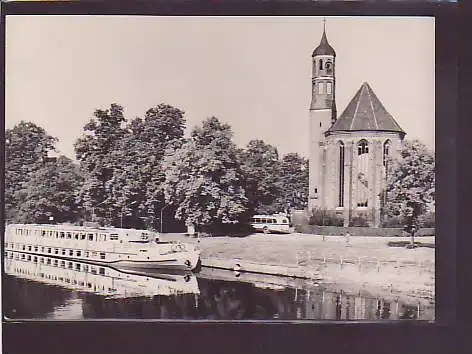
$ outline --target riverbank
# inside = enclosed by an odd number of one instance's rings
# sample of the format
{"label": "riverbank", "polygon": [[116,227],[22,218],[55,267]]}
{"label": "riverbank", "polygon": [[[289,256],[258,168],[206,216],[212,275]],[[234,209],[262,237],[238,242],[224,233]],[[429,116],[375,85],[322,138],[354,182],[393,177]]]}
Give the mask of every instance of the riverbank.
{"label": "riverbank", "polygon": [[[434,248],[421,248],[409,249],[401,247],[388,247],[388,241],[407,241],[409,238],[395,237],[351,237],[348,244],[344,237],[311,235],[294,233],[287,235],[277,235],[253,234],[246,237],[215,237],[193,238],[178,234],[162,234],[162,240],[178,240],[197,244],[201,250],[202,264],[208,266],[222,264],[230,269],[238,265],[242,268],[284,268],[318,281],[325,286],[334,290],[341,289],[346,292],[365,292],[385,296],[400,297],[411,300],[434,302],[435,267],[434,258]],[[434,245],[434,237],[420,237],[417,241]]]}

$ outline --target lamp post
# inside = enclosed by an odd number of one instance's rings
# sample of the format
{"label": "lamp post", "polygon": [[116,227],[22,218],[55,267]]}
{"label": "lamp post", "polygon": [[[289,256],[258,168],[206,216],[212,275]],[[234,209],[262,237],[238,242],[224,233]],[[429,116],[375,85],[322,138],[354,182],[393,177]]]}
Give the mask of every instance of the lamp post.
{"label": "lamp post", "polygon": [[124,227],[123,226],[123,215],[124,209],[126,206],[130,206],[135,204],[137,202],[135,201],[131,202],[130,204],[124,205],[123,206],[121,212],[120,224],[120,228]]}
{"label": "lamp post", "polygon": [[105,200],[99,203],[94,206],[92,206],[92,222],[95,222],[95,208],[105,203],[107,201]]}

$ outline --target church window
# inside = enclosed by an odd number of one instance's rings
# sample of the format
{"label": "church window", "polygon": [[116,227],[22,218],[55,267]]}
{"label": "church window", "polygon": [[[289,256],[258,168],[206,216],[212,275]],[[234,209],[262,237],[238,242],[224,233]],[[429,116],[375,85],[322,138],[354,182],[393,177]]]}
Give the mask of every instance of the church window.
{"label": "church window", "polygon": [[343,208],[344,204],[344,171],[345,153],[345,149],[344,145],[341,141],[339,147],[339,185],[338,206]]}
{"label": "church window", "polygon": [[319,85],[319,94],[323,94],[324,92],[324,82],[320,82]]}
{"label": "church window", "polygon": [[383,166],[387,167],[387,165],[390,149],[390,141],[388,140],[384,143],[383,148]]}
{"label": "church window", "polygon": [[319,70],[323,70],[323,59],[320,59],[319,62]]}
{"label": "church window", "polygon": [[368,163],[369,161],[369,148],[367,140],[361,140],[358,144],[358,152],[357,165],[358,169],[357,176],[357,207],[368,207],[369,175]]}
{"label": "church window", "polygon": [[327,84],[327,94],[331,94],[332,92],[332,84],[333,83],[329,82]]}

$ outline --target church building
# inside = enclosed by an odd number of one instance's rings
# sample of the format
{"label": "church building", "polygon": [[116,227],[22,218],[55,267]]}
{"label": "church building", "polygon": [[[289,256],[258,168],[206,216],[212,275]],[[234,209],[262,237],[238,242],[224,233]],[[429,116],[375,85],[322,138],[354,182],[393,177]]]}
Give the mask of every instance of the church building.
{"label": "church building", "polygon": [[326,32],[324,27],[320,44],[312,53],[312,97],[309,113],[309,211],[315,209],[333,211],[344,219],[344,226],[349,226],[354,217],[364,218],[370,227],[379,227],[381,222],[381,203],[386,182],[387,157],[399,154],[405,133],[396,121],[387,111],[368,83],[364,82],[342,113],[337,118],[336,101],[336,52],[328,42]]}

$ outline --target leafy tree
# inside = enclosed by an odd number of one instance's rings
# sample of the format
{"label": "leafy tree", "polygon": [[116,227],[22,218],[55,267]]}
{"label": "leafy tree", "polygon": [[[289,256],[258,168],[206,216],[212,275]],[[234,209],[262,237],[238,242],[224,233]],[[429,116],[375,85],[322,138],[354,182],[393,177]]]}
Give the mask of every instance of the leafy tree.
{"label": "leafy tree", "polygon": [[157,228],[157,216],[165,204],[163,189],[162,185],[165,179],[162,163],[166,149],[170,146],[178,145],[183,138],[185,125],[184,112],[169,105],[161,104],[146,111],[144,119],[138,118],[131,121],[126,134],[119,143],[116,150],[112,153],[113,159],[121,162],[119,167],[114,170],[111,186],[112,192],[118,205],[125,208],[133,203],[133,211],[139,215],[146,215],[146,226]]}
{"label": "leafy tree", "polygon": [[75,202],[78,191],[83,181],[79,168],[68,158],[64,156],[60,156],[57,160],[48,161],[43,163],[37,170],[32,173],[29,180],[25,183],[23,188],[15,194],[20,204],[18,214],[18,221],[25,223],[32,223],[73,222],[78,220],[80,216],[79,206]]}
{"label": "leafy tree", "polygon": [[248,144],[245,150],[240,152],[239,157],[245,178],[245,186],[246,192],[249,202],[249,208],[256,213],[270,213],[279,212],[282,210],[277,210],[278,206],[274,204],[281,191],[281,187],[279,181],[279,171],[280,167],[279,158],[277,150],[274,146],[265,143],[261,140],[251,140]]}
{"label": "leafy tree", "polygon": [[236,223],[246,210],[247,200],[244,193],[242,173],[236,156],[237,150],[235,145],[232,141],[232,132],[230,126],[222,123],[217,118],[213,117],[204,121],[201,127],[195,128],[191,134],[191,138],[180,147],[169,149],[164,160],[165,176],[164,188],[166,201],[176,207],[175,218],[185,221],[186,225],[197,225],[202,226],[221,223]]}
{"label": "leafy tree", "polygon": [[306,206],[308,198],[308,183],[309,179],[308,174],[308,160],[295,153],[290,153],[282,157],[279,166],[278,188],[279,193],[274,204],[275,204],[275,209],[281,211],[295,209],[304,209]]}
{"label": "leafy tree", "polygon": [[388,165],[385,210],[386,215],[390,217],[400,217],[407,221],[406,230],[412,235],[411,243],[414,244],[414,231],[419,228],[418,217],[426,212],[431,204],[434,204],[435,196],[435,160],[434,155],[424,144],[417,140],[404,142],[399,158],[390,161]]}
{"label": "leafy tree", "polygon": [[74,145],[77,159],[80,163],[85,179],[78,197],[78,202],[83,204],[86,209],[93,210],[93,214],[99,215],[99,221],[106,222],[110,222],[112,218],[112,214],[116,214],[119,208],[112,193],[113,185],[113,171],[123,165],[116,158],[116,153],[117,147],[121,140],[126,134],[126,130],[122,127],[125,120],[123,113],[123,107],[116,104],[111,104],[110,108],[105,110],[98,109],[94,113],[94,117],[84,127],[84,136],[78,139]]}
{"label": "leafy tree", "polygon": [[6,219],[12,222],[16,220],[19,203],[16,197],[17,193],[21,190],[32,174],[40,168],[49,151],[53,151],[57,139],[47,134],[45,130],[33,123],[22,121],[11,129],[7,129],[5,133],[5,201]]}

